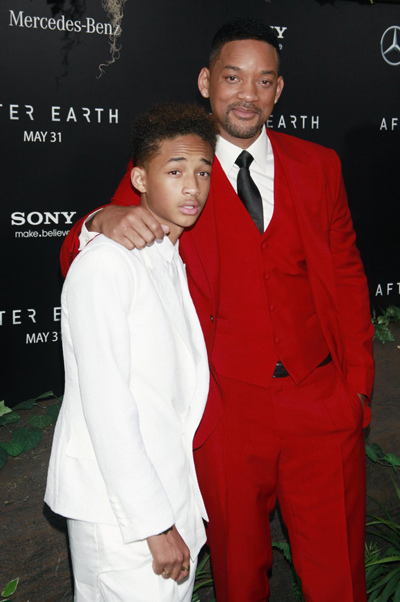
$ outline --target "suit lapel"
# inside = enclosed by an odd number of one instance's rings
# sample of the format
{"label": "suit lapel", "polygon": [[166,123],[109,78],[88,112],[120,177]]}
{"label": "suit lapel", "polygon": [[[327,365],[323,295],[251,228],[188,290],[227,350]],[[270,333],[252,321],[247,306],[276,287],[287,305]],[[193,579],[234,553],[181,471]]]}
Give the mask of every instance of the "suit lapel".
{"label": "suit lapel", "polygon": [[159,296],[160,300],[168,315],[171,321],[174,325],[179,333],[191,355],[191,343],[190,336],[184,313],[177,295],[176,290],[167,271],[162,257],[155,246],[158,243],[154,243],[153,245],[142,250],[141,253],[145,264]]}
{"label": "suit lapel", "polygon": [[[273,148],[275,160],[275,181],[280,185],[283,176],[286,182],[293,201],[293,205],[297,218],[307,265],[310,285],[312,289],[315,306],[320,319],[322,329],[336,366],[342,366],[343,359],[341,337],[337,309],[337,301],[335,291],[335,281],[329,243],[329,213],[327,200],[330,193],[327,181],[321,174],[321,164],[314,165],[314,159],[305,151],[294,145],[286,145],[284,136],[268,132]],[[275,199],[279,198],[279,189],[275,189]]]}

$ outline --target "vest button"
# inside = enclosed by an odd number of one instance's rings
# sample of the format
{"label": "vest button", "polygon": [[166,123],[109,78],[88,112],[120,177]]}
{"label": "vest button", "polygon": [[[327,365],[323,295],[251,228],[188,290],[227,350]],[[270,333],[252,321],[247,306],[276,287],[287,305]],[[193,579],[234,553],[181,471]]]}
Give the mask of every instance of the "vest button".
{"label": "vest button", "polygon": [[277,345],[281,340],[279,337],[276,337],[274,340]]}
{"label": "vest button", "polygon": [[211,322],[213,323],[214,322],[214,318],[213,315],[210,315]]}
{"label": "vest button", "polygon": [[269,280],[270,278],[270,274],[265,274],[264,277],[265,280]]}
{"label": "vest button", "polygon": [[261,248],[265,250],[266,249],[270,246],[269,245],[267,241],[263,241],[261,244]]}
{"label": "vest button", "polygon": [[275,310],[275,306],[274,305],[270,305],[269,307],[270,311],[274,311]]}

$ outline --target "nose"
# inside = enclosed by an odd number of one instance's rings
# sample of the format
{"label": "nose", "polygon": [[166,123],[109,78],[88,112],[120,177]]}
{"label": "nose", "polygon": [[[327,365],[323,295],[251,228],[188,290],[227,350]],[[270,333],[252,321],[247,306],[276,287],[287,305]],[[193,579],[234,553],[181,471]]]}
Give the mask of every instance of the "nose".
{"label": "nose", "polygon": [[257,87],[255,83],[251,81],[243,81],[240,86],[238,90],[238,98],[239,98],[248,102],[253,102],[258,100],[258,94]]}
{"label": "nose", "polygon": [[188,196],[193,197],[198,196],[200,192],[200,191],[196,175],[192,174],[194,175],[187,175],[185,178],[183,189],[183,193]]}

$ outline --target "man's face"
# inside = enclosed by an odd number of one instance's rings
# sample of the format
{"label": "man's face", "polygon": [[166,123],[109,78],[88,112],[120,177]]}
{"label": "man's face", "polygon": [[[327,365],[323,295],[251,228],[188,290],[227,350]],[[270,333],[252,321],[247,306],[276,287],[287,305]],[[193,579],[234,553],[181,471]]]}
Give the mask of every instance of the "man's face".
{"label": "man's face", "polygon": [[218,122],[221,136],[231,142],[243,148],[249,147],[259,135],[262,127],[271,114],[275,103],[278,99],[283,89],[283,78],[278,75],[278,55],[276,49],[266,42],[255,40],[242,40],[228,43],[224,45],[218,58],[211,64],[210,69],[204,68],[200,73],[198,82],[200,91],[204,97],[209,97],[212,111]]}
{"label": "man's face", "polygon": [[174,244],[184,229],[193,225],[198,218],[205,204],[209,192],[211,169],[213,158],[213,153],[209,144],[196,135],[191,134],[160,142],[159,151],[151,160],[147,167],[134,167],[131,176],[133,186],[139,190],[142,194],[141,204],[147,208],[159,222],[170,226],[170,238]]}

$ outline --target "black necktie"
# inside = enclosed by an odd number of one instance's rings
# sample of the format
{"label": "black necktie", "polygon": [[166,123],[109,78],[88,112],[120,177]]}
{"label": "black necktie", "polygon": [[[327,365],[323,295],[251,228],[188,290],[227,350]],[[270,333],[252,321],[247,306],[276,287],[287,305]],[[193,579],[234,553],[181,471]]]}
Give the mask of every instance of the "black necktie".
{"label": "black necktie", "polygon": [[264,232],[264,226],[262,200],[260,193],[250,174],[249,168],[253,160],[253,158],[251,154],[244,150],[238,157],[235,162],[240,167],[237,177],[237,192],[239,197],[248,211],[256,226],[263,235]]}

